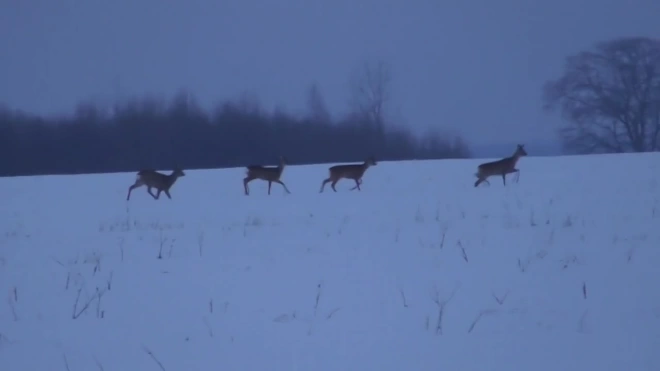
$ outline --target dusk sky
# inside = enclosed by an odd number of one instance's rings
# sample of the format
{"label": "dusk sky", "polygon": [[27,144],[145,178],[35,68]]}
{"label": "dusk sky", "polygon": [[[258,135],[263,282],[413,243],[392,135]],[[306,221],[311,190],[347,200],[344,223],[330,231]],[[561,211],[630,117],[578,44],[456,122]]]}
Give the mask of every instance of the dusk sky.
{"label": "dusk sky", "polygon": [[557,0],[553,1],[509,0],[502,1],[484,0],[179,0],[0,0],[0,101],[10,107],[42,114],[73,112],[76,103],[87,98],[106,103],[118,98],[154,94],[169,98],[181,87],[191,92],[206,109],[219,100],[235,98],[245,92],[255,93],[266,109],[279,105],[294,113],[306,111],[306,91],[311,83],[317,82],[332,114],[343,114],[348,108],[350,75],[365,61],[386,61],[392,68],[391,112],[417,131],[430,127],[449,128],[459,131],[472,145],[495,145],[499,143],[526,143],[529,152],[535,143],[553,143],[558,114],[549,115],[542,110],[541,87],[546,80],[560,76],[565,57],[593,46],[596,42],[624,36],[660,37],[660,0]]}

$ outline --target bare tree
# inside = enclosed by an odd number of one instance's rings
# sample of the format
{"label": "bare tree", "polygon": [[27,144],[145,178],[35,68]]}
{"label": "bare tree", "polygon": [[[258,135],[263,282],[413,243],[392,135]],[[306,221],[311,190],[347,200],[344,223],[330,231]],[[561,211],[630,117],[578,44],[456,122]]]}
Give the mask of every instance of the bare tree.
{"label": "bare tree", "polygon": [[658,151],[660,147],[658,140],[660,136],[660,40],[641,37],[616,39],[596,44],[594,51],[586,51],[567,57],[563,77],[546,83],[543,90],[546,109],[551,110],[559,109],[568,122],[558,131],[566,149],[580,153],[615,152],[635,152]]}
{"label": "bare tree", "polygon": [[384,61],[379,61],[374,63],[367,62],[357,69],[351,78],[351,104],[353,112],[362,117],[366,124],[373,125],[382,132],[384,129],[386,112],[385,114],[386,105],[390,98],[391,81],[392,81],[390,68]]}
{"label": "bare tree", "polygon": [[312,83],[308,89],[307,94],[307,102],[309,113],[311,117],[315,123],[324,124],[328,124],[331,120],[331,116],[327,108],[321,92],[319,87],[317,83]]}

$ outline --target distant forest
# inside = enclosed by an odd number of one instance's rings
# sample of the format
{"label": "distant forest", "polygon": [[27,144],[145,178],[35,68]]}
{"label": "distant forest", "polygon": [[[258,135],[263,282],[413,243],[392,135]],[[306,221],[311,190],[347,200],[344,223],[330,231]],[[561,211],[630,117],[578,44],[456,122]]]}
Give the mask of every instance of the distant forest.
{"label": "distant forest", "polygon": [[243,166],[251,164],[275,165],[282,154],[292,164],[343,162],[362,162],[370,155],[381,161],[421,159],[465,158],[470,156],[468,147],[460,137],[445,135],[439,131],[432,131],[422,136],[415,136],[410,130],[389,123],[382,112],[382,101],[356,105],[349,113],[338,119],[333,119],[326,109],[318,89],[313,85],[308,94],[309,113],[302,115],[293,115],[277,109],[272,112],[264,111],[255,99],[244,98],[220,103],[210,112],[203,110],[187,92],[180,92],[169,101],[153,98],[136,98],[108,108],[89,103],[80,103],[72,114],[59,117],[42,117],[0,106],[0,176],[96,173],[134,171],[145,168],[169,170],[176,166],[187,169],[217,168]]}

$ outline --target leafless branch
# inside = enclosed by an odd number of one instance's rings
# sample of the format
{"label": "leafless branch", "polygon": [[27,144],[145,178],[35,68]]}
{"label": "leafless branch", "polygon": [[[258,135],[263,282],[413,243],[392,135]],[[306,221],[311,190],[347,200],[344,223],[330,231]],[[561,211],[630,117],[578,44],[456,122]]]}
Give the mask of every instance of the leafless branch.
{"label": "leafless branch", "polygon": [[209,336],[212,337],[214,336],[213,330],[211,326],[206,317],[203,317],[203,321],[207,327],[207,328],[209,332]]}
{"label": "leafless branch", "polygon": [[452,300],[458,289],[457,285],[447,299],[441,300],[437,287],[434,287],[434,291],[432,299],[436,304],[438,308],[438,313],[435,331],[436,335],[442,335],[443,330],[443,326],[442,322],[446,305]]}
{"label": "leafless branch", "polygon": [[445,239],[448,228],[447,226],[444,226],[442,229],[441,235],[440,248],[441,249],[444,247]]}
{"label": "leafless branch", "polygon": [[204,231],[200,231],[198,235],[198,240],[197,238],[199,255],[200,257],[203,255],[203,251],[204,239],[205,235]]}
{"label": "leafless branch", "polygon": [[317,286],[317,292],[315,300],[314,311],[314,316],[316,316],[321,296],[322,284],[323,283],[319,283]]}
{"label": "leafless branch", "polygon": [[483,316],[494,313],[496,311],[492,310],[484,310],[480,311],[471,324],[467,332],[470,333],[473,331],[476,325],[480,320]]}
{"label": "leafless branch", "polygon": [[580,317],[578,324],[578,332],[583,333],[587,332],[586,331],[586,320],[588,312],[588,310],[585,310]]}
{"label": "leafless branch", "polygon": [[63,353],[63,358],[65,365],[65,367],[67,371],[71,371],[69,365],[67,357],[65,353]]}
{"label": "leafless branch", "polygon": [[338,307],[334,309],[326,316],[327,321],[328,320],[331,319],[334,315],[336,313],[341,309]]}
{"label": "leafless branch", "polygon": [[94,295],[91,296],[79,310],[78,305],[83,288],[82,285],[78,290],[75,302],[74,303],[72,317],[73,319],[77,319],[81,315],[88,309],[94,300],[98,300],[97,311],[97,315],[101,316],[100,305],[100,301],[105,292],[105,289],[101,290],[97,287]]}
{"label": "leafless branch", "polygon": [[356,114],[360,115],[364,119],[370,124],[382,127],[385,115],[384,110],[386,105],[390,98],[390,93],[391,75],[389,66],[384,61],[379,61],[375,63],[364,63],[360,69],[353,75],[352,84],[353,94],[351,103]]}
{"label": "leafless branch", "polygon": [[468,263],[468,257],[465,249],[460,240],[457,243],[457,244],[461,251],[462,256],[465,262]]}
{"label": "leafless branch", "polygon": [[506,291],[506,292],[501,298],[499,297],[494,293],[492,293],[492,295],[495,300],[499,305],[503,305],[503,304],[508,296],[509,292],[509,290]]}
{"label": "leafless branch", "polygon": [[152,351],[145,346],[143,344],[143,351],[149,355],[159,367],[162,371],[166,371],[166,370],[163,365],[157,358]]}
{"label": "leafless branch", "polygon": [[7,302],[11,310],[13,319],[14,321],[18,321],[19,319],[16,310],[15,306],[15,302],[13,301],[11,296],[10,295],[7,299]]}
{"label": "leafless branch", "polygon": [[408,306],[406,300],[405,294],[403,290],[404,289],[400,289],[400,294],[402,299],[403,305],[406,309]]}

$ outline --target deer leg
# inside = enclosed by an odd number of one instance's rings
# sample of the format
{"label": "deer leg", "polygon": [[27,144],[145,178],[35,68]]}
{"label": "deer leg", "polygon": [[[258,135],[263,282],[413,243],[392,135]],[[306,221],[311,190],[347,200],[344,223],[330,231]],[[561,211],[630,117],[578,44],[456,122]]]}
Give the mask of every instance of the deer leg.
{"label": "deer leg", "polygon": [[158,200],[162,191],[161,189],[158,189],[156,195],[155,199]]}
{"label": "deer leg", "polygon": [[483,182],[484,183],[490,186],[490,182],[488,181],[487,177],[479,177],[477,181],[475,182],[474,186],[476,187]]}
{"label": "deer leg", "polygon": [[130,198],[131,193],[133,189],[138,188],[140,186],[136,181],[136,183],[132,185],[129,187],[127,196],[126,200],[128,201]]}
{"label": "deer leg", "polygon": [[268,195],[272,194],[271,193],[271,189],[272,181],[268,181]]}
{"label": "deer leg", "polygon": [[243,179],[245,195],[249,195],[249,192],[248,183],[254,179],[250,177],[247,177]]}
{"label": "deer leg", "polygon": [[335,180],[331,183],[331,186],[334,192],[337,192],[335,186],[339,180],[339,179]]}
{"label": "deer leg", "polygon": [[164,190],[164,192],[169,199],[172,199],[170,194],[169,191],[170,190]]}
{"label": "deer leg", "polygon": [[361,191],[360,187],[361,181],[360,179],[356,179],[355,182],[356,184],[357,185],[350,189],[351,190],[355,190],[356,188],[360,191]]}
{"label": "deer leg", "polygon": [[153,198],[157,200],[158,198],[157,196],[153,194],[152,189],[152,187],[148,187],[147,190],[147,191]]}
{"label": "deer leg", "polygon": [[291,193],[286,186],[281,180],[277,180],[273,181],[275,182],[282,185],[287,193],[289,194]]}
{"label": "deer leg", "polygon": [[506,185],[505,176],[506,178],[506,173],[501,175],[503,176],[502,177],[504,186]]}
{"label": "deer leg", "polygon": [[325,179],[322,183],[322,185],[319,193],[322,193],[326,184],[331,181],[331,178],[327,178],[329,179]]}
{"label": "deer leg", "polygon": [[517,184],[519,181],[520,172],[519,169],[515,169],[516,176],[515,180]]}
{"label": "deer leg", "polygon": [[132,190],[133,190],[140,187],[144,185],[144,184],[138,177],[134,183],[133,185],[129,187],[127,198],[127,202],[130,198],[130,197]]}

